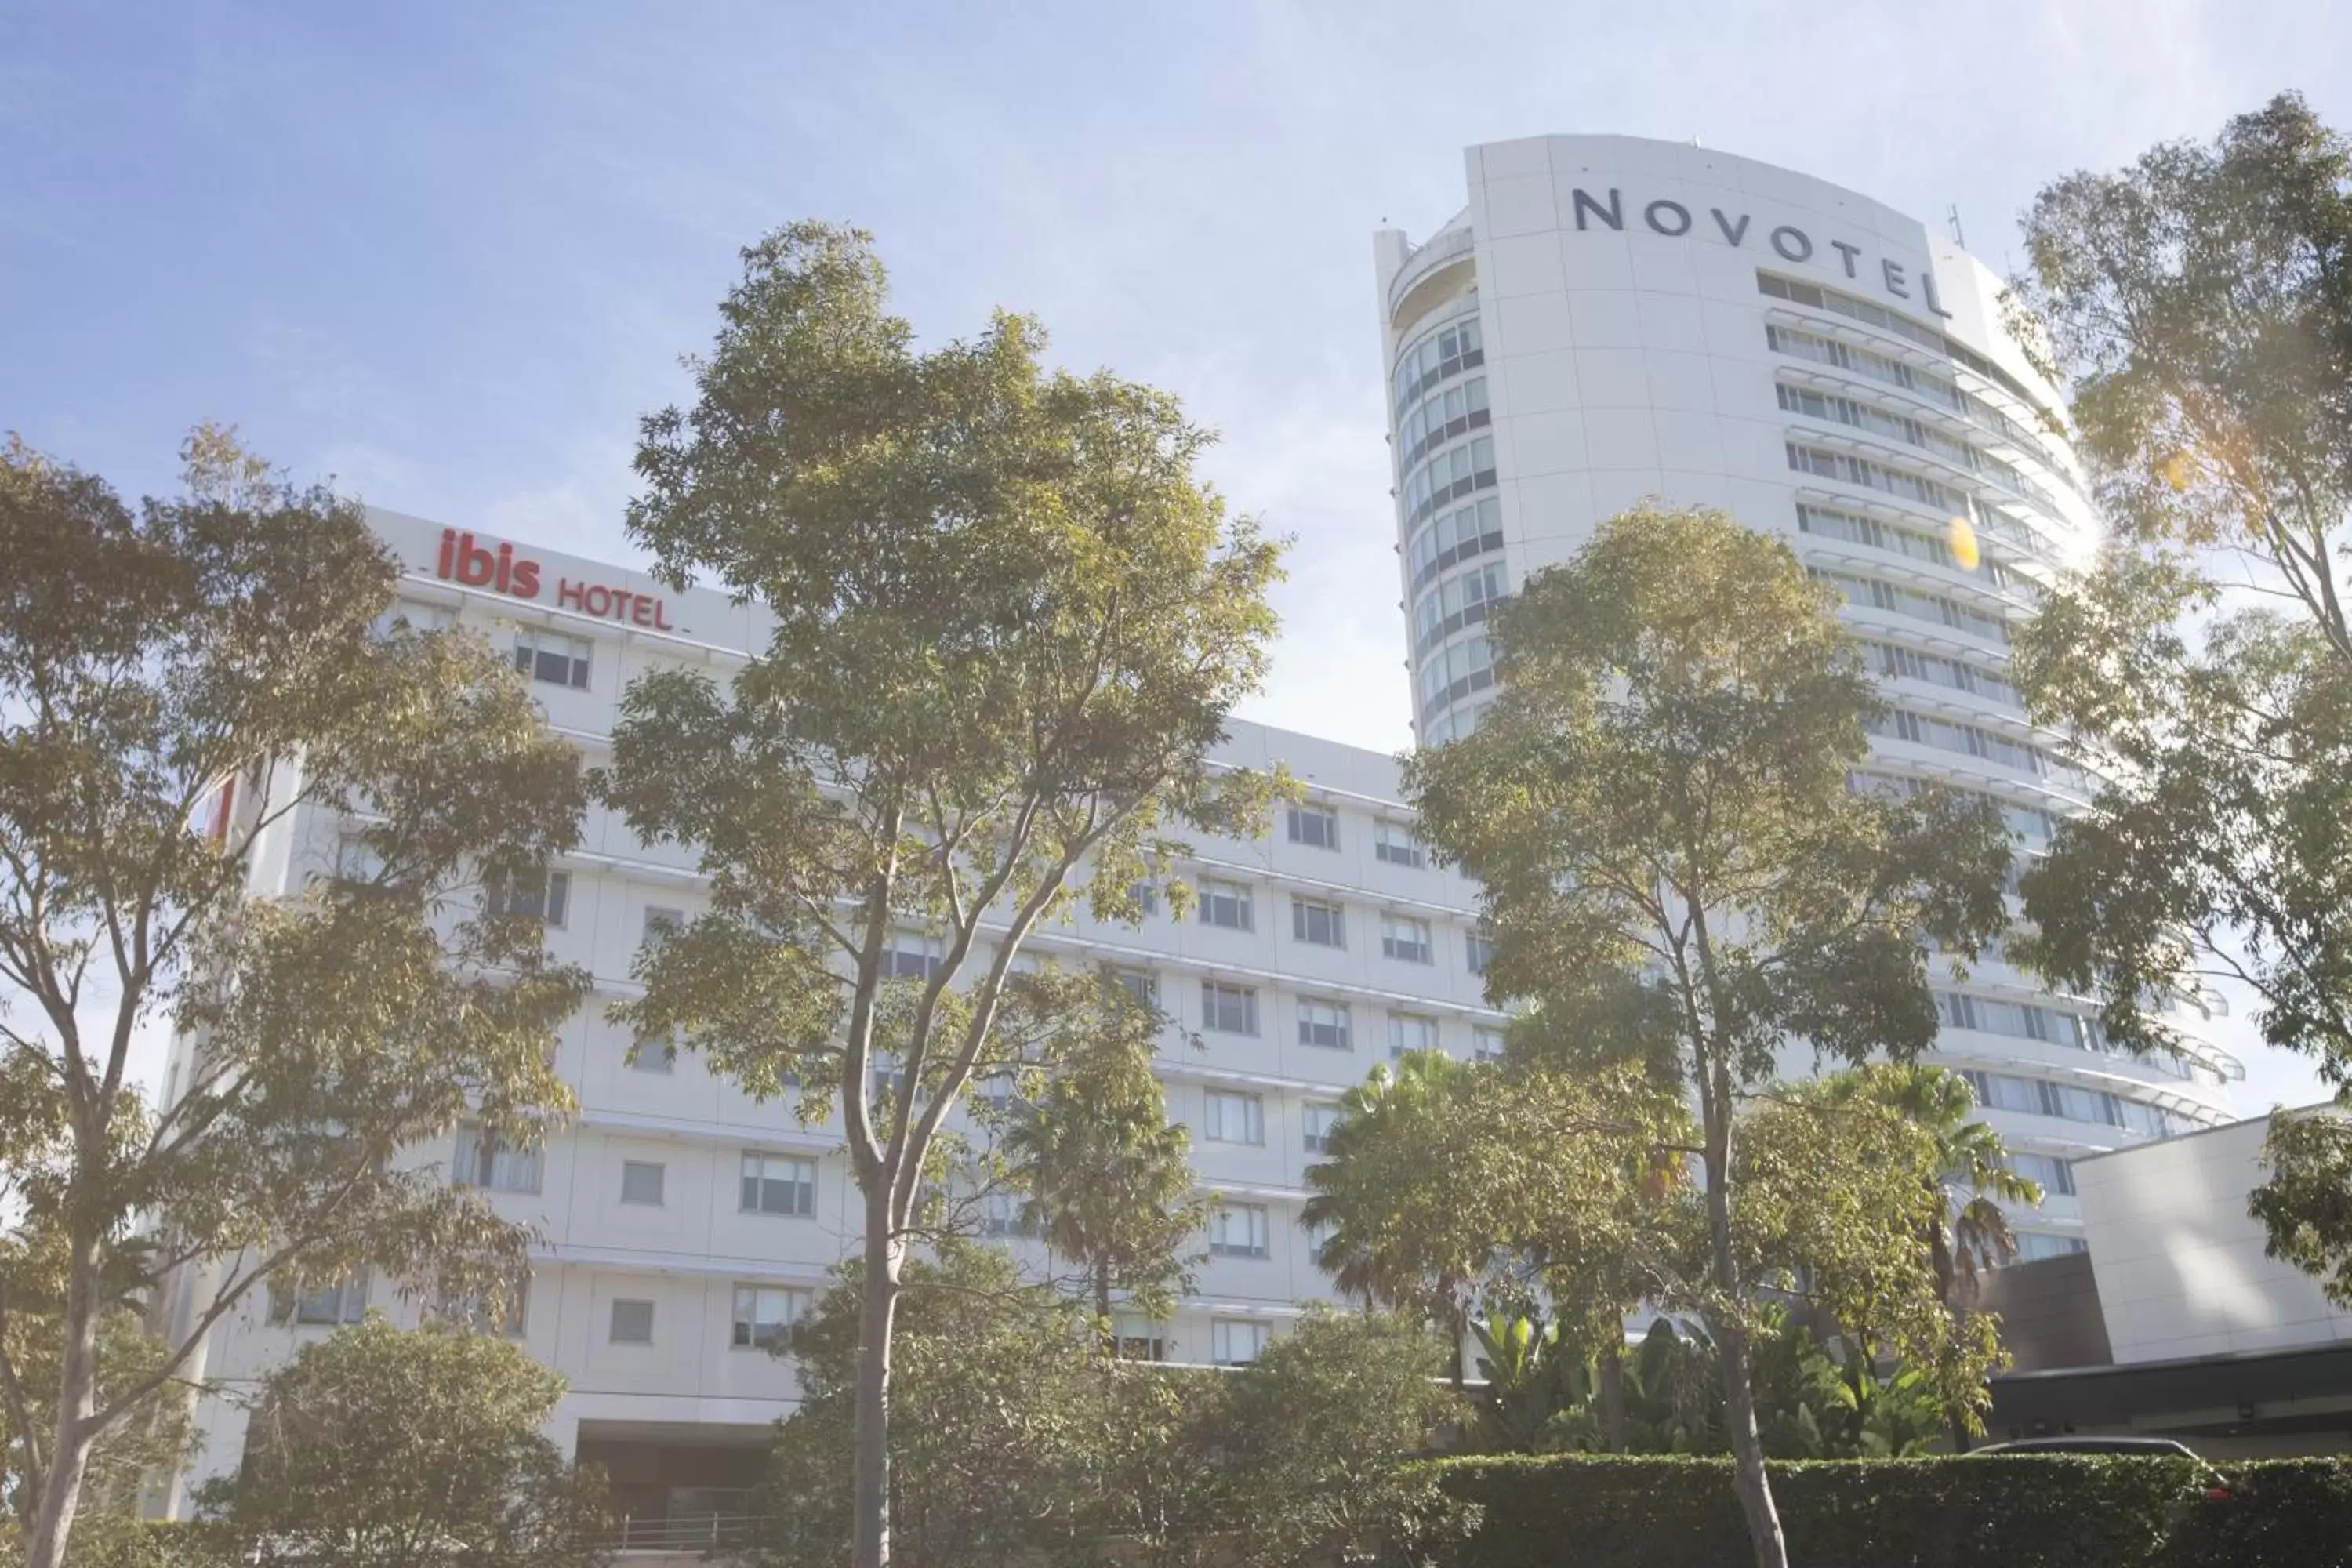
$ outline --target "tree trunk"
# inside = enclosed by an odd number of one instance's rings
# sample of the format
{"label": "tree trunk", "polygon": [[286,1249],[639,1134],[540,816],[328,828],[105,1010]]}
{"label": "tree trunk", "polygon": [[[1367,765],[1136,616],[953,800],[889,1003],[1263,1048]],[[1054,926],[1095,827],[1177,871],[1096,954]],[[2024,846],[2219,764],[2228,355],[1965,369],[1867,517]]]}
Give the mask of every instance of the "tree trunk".
{"label": "tree trunk", "polygon": [[70,1257],[56,1421],[46,1475],[42,1477],[27,1547],[26,1568],[64,1568],[67,1545],[79,1509],[94,1436],[89,1422],[95,1411],[97,1246],[77,1238]]}
{"label": "tree trunk", "polygon": [[1735,1484],[1752,1542],[1758,1568],[1788,1568],[1786,1547],[1765,1468],[1752,1392],[1748,1333],[1738,1315],[1745,1305],[1731,1236],[1728,1189],[1730,1105],[1727,1084],[1718,1085],[1707,1135],[1707,1202],[1714,1274],[1727,1307],[1717,1333],[1725,1391],[1727,1434],[1735,1459]]}
{"label": "tree trunk", "polygon": [[853,1526],[854,1568],[887,1568],[890,1556],[889,1394],[891,1342],[896,1305],[900,1290],[904,1246],[892,1221],[888,1184],[877,1181],[879,1190],[867,1194],[860,1343],[856,1390]]}
{"label": "tree trunk", "polygon": [[1604,1442],[1607,1452],[1621,1455],[1626,1453],[1629,1444],[1625,1396],[1623,1349],[1621,1331],[1615,1338],[1605,1338],[1600,1349],[1599,1390]]}

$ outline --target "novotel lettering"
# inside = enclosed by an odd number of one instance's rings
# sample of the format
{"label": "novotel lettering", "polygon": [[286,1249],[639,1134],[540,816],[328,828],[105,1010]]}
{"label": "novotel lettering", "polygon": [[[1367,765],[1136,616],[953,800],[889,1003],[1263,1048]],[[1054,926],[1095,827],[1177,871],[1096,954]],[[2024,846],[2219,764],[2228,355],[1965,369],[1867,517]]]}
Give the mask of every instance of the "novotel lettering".
{"label": "novotel lettering", "polygon": [[[542,584],[541,564],[535,560],[517,555],[511,543],[500,542],[494,551],[478,542],[470,531],[444,529],[435,573],[439,579],[468,587],[487,587],[520,599],[538,600]],[[592,616],[665,631],[673,629],[667,618],[665,599],[612,584],[581,582],[558,575],[555,591],[556,605]]]}
{"label": "novotel lettering", "polygon": [[[1883,257],[1878,259],[1877,280],[1891,296],[1908,300],[1916,299],[1936,315],[1950,320],[1952,313],[1941,306],[1932,272],[1923,269],[1913,279],[1903,263]],[[1581,232],[1594,223],[1622,233],[1627,225],[1622,190],[1611,187],[1604,204],[1581,188],[1571,188],[1571,207],[1575,227]],[[1651,200],[1641,210],[1641,220],[1651,231],[1668,237],[1684,237],[1693,233],[1695,216],[1685,205],[1671,199]],[[1770,228],[1765,237],[1771,250],[1783,260],[1798,264],[1811,263],[1817,254],[1813,237],[1798,226],[1784,224]],[[1742,247],[1753,224],[1751,214],[1728,215],[1718,206],[1706,209],[1725,242],[1735,248]],[[1861,278],[1857,264],[1863,247],[1842,240],[1830,240],[1827,246],[1840,256],[1846,279]]]}

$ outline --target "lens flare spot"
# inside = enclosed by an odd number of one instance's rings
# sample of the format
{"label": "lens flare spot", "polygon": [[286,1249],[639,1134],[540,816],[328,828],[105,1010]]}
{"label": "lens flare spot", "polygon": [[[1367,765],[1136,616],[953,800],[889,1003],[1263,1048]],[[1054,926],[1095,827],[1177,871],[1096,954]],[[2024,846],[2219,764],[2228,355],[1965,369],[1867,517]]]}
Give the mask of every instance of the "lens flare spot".
{"label": "lens flare spot", "polygon": [[1948,542],[1950,552],[1958,564],[1965,570],[1975,571],[1980,563],[1981,556],[1977,534],[1967,518],[1956,515],[1949,520],[1948,527]]}

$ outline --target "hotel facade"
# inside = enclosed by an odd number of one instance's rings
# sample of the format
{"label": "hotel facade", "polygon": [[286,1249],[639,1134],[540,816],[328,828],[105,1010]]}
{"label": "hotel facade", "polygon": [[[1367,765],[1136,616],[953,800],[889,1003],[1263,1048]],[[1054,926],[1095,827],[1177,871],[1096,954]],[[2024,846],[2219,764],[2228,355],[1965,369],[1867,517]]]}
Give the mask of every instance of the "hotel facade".
{"label": "hotel facade", "polygon": [[[2086,796],[2007,683],[2008,633],[2053,573],[2082,558],[2093,529],[2073,456],[2049,428],[2058,400],[1998,327],[1998,279],[1971,258],[1884,206],[1804,176],[1692,147],[1578,136],[1471,148],[1467,207],[1417,247],[1393,230],[1375,239],[1415,731],[1425,744],[1466,733],[1493,693],[1486,615],[1532,573],[1570,558],[1599,521],[1644,498],[1711,504],[1787,536],[1809,567],[1837,585],[1895,710],[1857,787],[1899,789],[1934,779],[1996,799],[2028,851]],[[608,1019],[640,946],[701,908],[708,890],[690,851],[646,845],[600,807],[537,895],[553,952],[593,975],[594,997],[562,1030],[559,1058],[579,1112],[539,1151],[499,1150],[465,1132],[419,1153],[540,1233],[527,1301],[509,1331],[570,1383],[550,1436],[609,1468],[635,1546],[690,1553],[712,1521],[740,1511],[773,1423],[796,1402],[793,1363],[769,1351],[856,1245],[859,1214],[837,1121],[802,1126],[785,1105],[756,1103],[692,1057],[632,1059],[628,1032]],[[1181,922],[1161,910],[1133,930],[1074,918],[1030,939],[1040,957],[1116,969],[1153,992],[1198,1050],[1171,1041],[1159,1059],[1171,1116],[1190,1128],[1199,1184],[1220,1197],[1193,1292],[1168,1323],[1121,1326],[1169,1361],[1239,1364],[1329,1288],[1297,1215],[1342,1092],[1399,1051],[1433,1047],[1466,1058],[1499,1049],[1504,1017],[1484,1000],[1475,885],[1429,863],[1387,754],[1235,722],[1222,763],[1290,769],[1306,792],[1257,841],[1202,838],[1186,868],[1201,906]],[[404,567],[394,616],[478,632],[512,658],[555,731],[600,763],[624,688],[641,673],[682,664],[724,680],[767,636],[761,611],[612,565],[380,510],[370,521]],[[2080,1246],[2073,1159],[2225,1120],[2232,1060],[2209,1047],[2183,1063],[2142,1063],[2107,1051],[2088,1002],[2049,994],[1996,958],[1936,984],[1946,1024],[1931,1058],[1964,1072],[2048,1203],[2018,1221],[2030,1257]],[[191,1375],[217,1382],[199,1409],[202,1451],[166,1504],[184,1514],[191,1485],[237,1465],[246,1437],[240,1394],[301,1345],[375,1308],[415,1321],[385,1282],[361,1279],[304,1298],[259,1299],[213,1331]],[[289,894],[339,866],[344,824],[313,811],[275,825],[255,847],[254,890]],[[1969,519],[1981,558],[1964,566],[1950,545],[1952,517]],[[185,1074],[179,1041],[165,1092]],[[904,963],[929,957],[911,932]]]}
{"label": "hotel facade", "polygon": [[[541,1233],[526,1302],[510,1331],[571,1384],[550,1436],[608,1468],[636,1544],[688,1546],[711,1520],[740,1511],[773,1423],[796,1401],[793,1365],[768,1350],[858,1245],[862,1216],[837,1116],[803,1127],[785,1103],[757,1103],[688,1055],[631,1058],[630,1036],[604,1010],[635,990],[628,977],[637,948],[703,906],[707,887],[690,851],[642,844],[616,815],[592,807],[579,848],[551,867],[540,900],[551,952],[593,975],[593,997],[562,1029],[558,1061],[579,1102],[576,1116],[536,1152],[498,1149],[462,1131],[442,1149],[417,1152]],[[1499,1049],[1504,1017],[1483,1001],[1474,886],[1431,863],[1400,800],[1393,757],[1237,721],[1217,759],[1229,766],[1288,767],[1306,791],[1256,841],[1199,838],[1184,874],[1200,893],[1199,909],[1180,922],[1163,907],[1137,929],[1097,924],[1081,913],[1033,935],[1024,950],[1065,965],[1107,965],[1153,991],[1177,1029],[1159,1058],[1171,1118],[1188,1126],[1201,1187],[1222,1200],[1199,1249],[1198,1288],[1167,1323],[1120,1325],[1164,1360],[1231,1364],[1244,1362],[1329,1286],[1298,1223],[1306,1166],[1318,1159],[1342,1093],[1397,1051],[1434,1047],[1465,1058]],[[709,591],[676,592],[639,573],[379,510],[369,520],[405,568],[392,616],[480,633],[513,658],[553,730],[601,763],[623,689],[638,674],[683,664],[724,680],[767,636],[761,613]],[[220,1383],[198,1412],[204,1447],[169,1506],[184,1513],[189,1487],[239,1463],[247,1417],[236,1397],[302,1344],[378,1307],[404,1323],[416,1317],[384,1281],[362,1279],[300,1299],[259,1299],[212,1332],[194,1375]],[[291,894],[340,865],[343,823],[311,810],[270,826],[256,843],[249,873],[256,892]],[[166,1088],[184,1080],[191,1041],[177,1042]],[[922,937],[910,932],[897,961],[925,963]],[[1007,1212],[990,1222],[1027,1248]]]}
{"label": "hotel facade", "polygon": [[[1427,745],[1468,732],[1495,692],[1487,615],[1533,574],[1571,559],[1601,522],[1645,500],[1721,508],[1745,525],[1782,533],[1811,573],[1835,587],[1890,708],[1855,787],[1899,794],[1930,781],[1990,798],[2027,856],[2046,844],[2054,821],[2088,805],[2090,783],[2060,762],[2059,738],[2032,724],[2008,674],[2010,636],[2055,575],[2087,560],[2096,531],[2075,457],[2059,433],[2063,403],[2001,324],[2001,279],[1955,243],[1874,201],[1807,175],[1696,146],[1613,136],[1547,136],[1468,148],[1465,206],[1417,245],[1395,229],[1373,237],[1415,733]],[[2014,1215],[2026,1258],[2060,1255],[2084,1247],[2072,1160],[2232,1120],[2225,1088],[2242,1068],[2196,1034],[2208,1004],[2176,1001],[2174,1019],[2193,1039],[2187,1059],[2139,1060],[2108,1048],[2089,999],[2052,994],[1993,952],[1959,982],[1939,960],[1935,991],[1943,1026],[1929,1060],[1967,1074],[1990,1121],[2049,1197],[2039,1210]]]}

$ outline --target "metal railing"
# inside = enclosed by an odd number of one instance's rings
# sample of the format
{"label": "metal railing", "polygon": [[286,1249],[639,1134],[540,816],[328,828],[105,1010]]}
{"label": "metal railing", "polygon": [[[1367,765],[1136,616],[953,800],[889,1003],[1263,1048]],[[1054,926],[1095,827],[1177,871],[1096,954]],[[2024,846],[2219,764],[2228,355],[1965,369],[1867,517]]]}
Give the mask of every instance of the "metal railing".
{"label": "metal railing", "polygon": [[616,1525],[610,1542],[616,1550],[673,1552],[699,1552],[740,1542],[747,1537],[757,1521],[756,1515],[730,1513],[699,1512],[653,1517],[624,1516]]}

